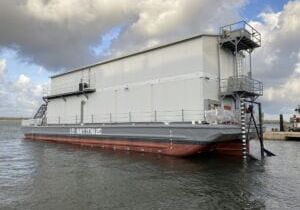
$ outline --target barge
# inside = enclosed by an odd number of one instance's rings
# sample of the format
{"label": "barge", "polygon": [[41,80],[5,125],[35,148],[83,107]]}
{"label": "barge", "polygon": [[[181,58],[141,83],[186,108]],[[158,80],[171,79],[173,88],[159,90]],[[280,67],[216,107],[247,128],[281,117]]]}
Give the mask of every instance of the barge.
{"label": "barge", "polygon": [[51,91],[43,97],[44,102],[32,119],[23,122],[23,127],[25,139],[113,149],[120,150],[156,153],[175,156],[187,156],[207,152],[244,156],[249,153],[249,141],[253,133],[248,125],[248,114],[247,103],[253,102],[263,94],[263,86],[261,82],[252,78],[251,52],[261,45],[260,33],[244,21],[222,27],[219,34],[204,34],[98,63],[59,74],[51,77]]}

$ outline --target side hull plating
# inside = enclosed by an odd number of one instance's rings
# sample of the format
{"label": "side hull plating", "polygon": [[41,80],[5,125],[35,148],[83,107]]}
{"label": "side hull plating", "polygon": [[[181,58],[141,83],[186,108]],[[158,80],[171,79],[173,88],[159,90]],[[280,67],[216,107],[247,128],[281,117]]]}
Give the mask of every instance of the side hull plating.
{"label": "side hull plating", "polygon": [[174,156],[188,156],[206,152],[214,152],[218,154],[229,155],[235,155],[242,156],[242,145],[240,140],[240,129],[235,126],[217,126],[171,125],[152,125],[154,126],[119,125],[99,126],[96,125],[87,127],[85,126],[70,127],[72,126],[62,127],[27,127],[24,131],[26,140],[35,140],[69,144],[107,149],[131,151],[151,153],[155,153]]}

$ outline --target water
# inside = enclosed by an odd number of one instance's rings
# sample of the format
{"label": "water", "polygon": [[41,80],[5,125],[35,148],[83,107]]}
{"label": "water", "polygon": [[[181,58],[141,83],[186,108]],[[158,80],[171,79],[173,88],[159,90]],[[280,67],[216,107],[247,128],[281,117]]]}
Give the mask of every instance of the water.
{"label": "water", "polygon": [[[0,125],[0,209],[123,209],[173,209],[293,209],[300,209],[300,142],[280,142],[272,141],[264,142],[268,148],[278,156],[267,158],[264,162],[256,161],[245,162],[233,158],[215,157],[204,156],[185,159],[148,154],[119,152],[82,148],[67,145],[26,141],[22,140],[22,133],[19,126],[13,125]],[[257,152],[257,148],[254,141],[254,146]]]}

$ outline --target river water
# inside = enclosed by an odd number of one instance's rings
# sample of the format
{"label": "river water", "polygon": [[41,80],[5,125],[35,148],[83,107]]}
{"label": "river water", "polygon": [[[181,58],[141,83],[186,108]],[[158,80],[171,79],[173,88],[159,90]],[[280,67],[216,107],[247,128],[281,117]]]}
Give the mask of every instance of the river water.
{"label": "river water", "polygon": [[[150,209],[170,209],[174,210],[191,209],[300,209],[300,142],[281,142],[271,141],[265,142],[267,148],[278,156],[267,158],[263,161],[251,161],[245,162],[236,158],[203,156],[190,158],[177,158],[148,154],[121,152],[83,148],[66,145],[22,140],[22,133],[19,125],[0,125],[0,209],[56,209],[131,209],[145,210]],[[252,144],[254,154],[258,152],[255,140]]]}

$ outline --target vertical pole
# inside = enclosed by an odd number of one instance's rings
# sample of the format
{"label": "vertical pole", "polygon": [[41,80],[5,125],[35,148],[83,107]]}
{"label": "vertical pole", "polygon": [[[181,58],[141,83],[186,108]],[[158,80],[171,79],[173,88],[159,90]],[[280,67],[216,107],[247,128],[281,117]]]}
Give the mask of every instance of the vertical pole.
{"label": "vertical pole", "polygon": [[91,74],[90,76],[91,72],[91,68],[89,68],[88,73],[88,83],[90,88],[90,80]]}
{"label": "vertical pole", "polygon": [[250,79],[252,79],[252,55],[251,57],[252,53],[252,49],[249,53],[249,63],[250,67],[249,74]]}
{"label": "vertical pole", "polygon": [[112,113],[109,113],[110,123],[112,123]]}
{"label": "vertical pole", "polygon": [[218,44],[217,48],[218,60],[218,89],[219,87],[218,92],[219,90],[218,94],[219,93],[218,95],[220,95],[221,91],[221,70],[220,55],[220,46],[221,48],[220,41],[220,37],[218,37]]}
{"label": "vertical pole", "polygon": [[154,114],[154,121],[157,122],[157,111],[155,109]]}
{"label": "vertical pole", "polygon": [[237,55],[237,44],[235,41],[235,50],[234,54],[235,66],[234,64],[235,68],[235,72],[234,73],[235,77],[238,77],[238,62],[237,58],[238,60]]}
{"label": "vertical pole", "polygon": [[59,125],[61,120],[60,119],[60,115],[58,118],[58,123]]}
{"label": "vertical pole", "polygon": [[133,121],[132,120],[131,112],[129,112],[129,122]]}
{"label": "vertical pole", "polygon": [[259,126],[260,132],[259,137],[261,149],[261,157],[264,157],[264,150],[263,135],[263,123],[262,114],[261,103],[258,103],[259,115]]}
{"label": "vertical pole", "polygon": [[248,147],[247,142],[248,144],[246,137],[246,118],[245,120],[246,115],[245,110],[246,112],[245,108],[245,104],[244,99],[241,98],[240,101],[241,118],[241,124],[242,140],[242,148],[243,158],[246,159],[248,154],[247,155],[248,151]]}
{"label": "vertical pole", "polygon": [[283,123],[284,125],[283,120],[283,116],[284,115],[280,114],[280,132],[283,132],[284,130],[284,126]]}
{"label": "vertical pole", "polygon": [[81,102],[80,118],[80,124],[83,125],[84,123],[84,108],[85,102],[83,99]]}
{"label": "vertical pole", "polygon": [[92,113],[91,118],[91,122],[94,123],[94,117]]}
{"label": "vertical pole", "polygon": [[173,138],[172,137],[173,133],[171,129],[169,129],[169,134],[170,144],[170,148],[172,151],[173,147]]}
{"label": "vertical pole", "polygon": [[75,117],[75,124],[77,124],[77,114]]}

